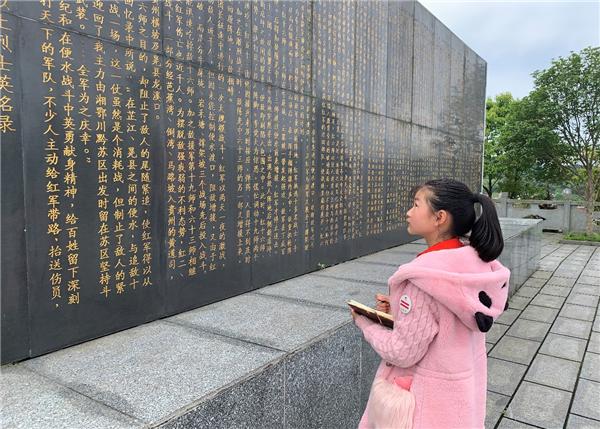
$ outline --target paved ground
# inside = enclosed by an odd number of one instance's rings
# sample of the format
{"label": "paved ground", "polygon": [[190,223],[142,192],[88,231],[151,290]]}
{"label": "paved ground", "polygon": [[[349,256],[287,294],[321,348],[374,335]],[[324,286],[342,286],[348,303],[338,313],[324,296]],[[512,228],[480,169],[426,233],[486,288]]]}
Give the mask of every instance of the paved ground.
{"label": "paved ground", "polygon": [[600,317],[598,306],[600,291],[600,247],[559,244],[560,235],[544,233],[542,251],[539,270],[535,272],[509,301],[509,309],[501,316],[488,333],[488,396],[486,428],[527,428],[531,427],[552,428],[600,428]]}

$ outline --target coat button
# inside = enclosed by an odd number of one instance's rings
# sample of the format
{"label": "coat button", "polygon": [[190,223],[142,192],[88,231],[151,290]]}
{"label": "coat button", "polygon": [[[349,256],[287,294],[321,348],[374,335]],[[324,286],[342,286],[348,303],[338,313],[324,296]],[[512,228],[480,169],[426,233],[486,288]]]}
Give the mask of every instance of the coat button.
{"label": "coat button", "polygon": [[387,367],[392,366],[392,364],[388,362],[386,362],[386,366],[389,366]]}

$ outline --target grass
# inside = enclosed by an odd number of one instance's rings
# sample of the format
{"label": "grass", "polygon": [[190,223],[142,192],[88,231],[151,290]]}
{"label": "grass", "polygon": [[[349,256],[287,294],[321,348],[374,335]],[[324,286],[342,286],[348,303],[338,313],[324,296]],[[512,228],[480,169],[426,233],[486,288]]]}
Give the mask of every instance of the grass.
{"label": "grass", "polygon": [[588,234],[584,232],[570,232],[566,234],[565,233],[564,239],[570,240],[583,241],[589,241],[600,242],[600,233],[594,233]]}

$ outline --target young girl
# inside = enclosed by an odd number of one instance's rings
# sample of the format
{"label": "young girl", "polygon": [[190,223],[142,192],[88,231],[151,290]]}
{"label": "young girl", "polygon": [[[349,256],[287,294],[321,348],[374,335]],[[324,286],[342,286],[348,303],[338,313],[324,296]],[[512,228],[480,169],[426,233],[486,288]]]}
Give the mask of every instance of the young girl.
{"label": "young girl", "polygon": [[[375,376],[366,408],[359,423],[359,428],[484,428],[486,407],[487,367],[485,334],[507,306],[510,271],[496,260],[503,250],[503,238],[494,203],[485,195],[472,193],[465,184],[451,179],[430,180],[415,189],[413,206],[407,213],[408,233],[424,237],[429,247],[409,263],[401,265],[389,279],[389,309],[395,321],[393,329],[386,328],[351,310],[354,323],[361,329],[365,339],[382,358]],[[476,219],[475,204],[481,204],[481,215]]]}

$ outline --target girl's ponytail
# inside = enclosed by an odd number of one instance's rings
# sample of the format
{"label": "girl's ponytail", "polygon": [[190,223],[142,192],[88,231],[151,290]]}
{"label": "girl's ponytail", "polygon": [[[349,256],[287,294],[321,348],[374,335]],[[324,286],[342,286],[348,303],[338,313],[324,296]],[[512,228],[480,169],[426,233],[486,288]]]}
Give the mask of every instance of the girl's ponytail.
{"label": "girl's ponytail", "polygon": [[470,245],[476,249],[480,258],[484,261],[488,262],[493,260],[500,256],[504,246],[504,242],[499,220],[494,202],[486,195],[475,193],[473,196],[473,203],[479,202],[481,205],[481,215],[474,223],[469,237]]}

